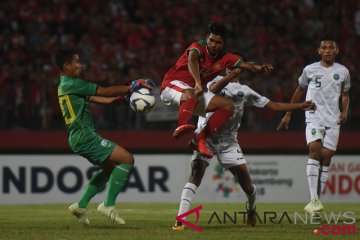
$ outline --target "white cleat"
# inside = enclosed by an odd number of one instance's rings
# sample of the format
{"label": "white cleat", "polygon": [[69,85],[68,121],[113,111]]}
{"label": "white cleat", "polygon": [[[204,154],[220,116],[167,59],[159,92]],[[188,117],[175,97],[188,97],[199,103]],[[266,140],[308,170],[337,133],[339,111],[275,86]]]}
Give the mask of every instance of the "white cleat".
{"label": "white cleat", "polygon": [[79,223],[80,223],[85,226],[88,226],[90,223],[89,219],[87,217],[87,209],[85,208],[80,208],[78,204],[79,203],[74,203],[68,208],[71,213],[72,214],[78,219]]}
{"label": "white cleat", "polygon": [[120,217],[114,206],[105,206],[104,203],[101,203],[98,207],[98,212],[110,219],[111,222],[119,224],[125,224],[125,220]]}
{"label": "white cleat", "polygon": [[304,210],[308,213],[310,214],[317,213],[321,212],[324,208],[320,200],[318,199],[314,199],[312,200],[305,206]]}

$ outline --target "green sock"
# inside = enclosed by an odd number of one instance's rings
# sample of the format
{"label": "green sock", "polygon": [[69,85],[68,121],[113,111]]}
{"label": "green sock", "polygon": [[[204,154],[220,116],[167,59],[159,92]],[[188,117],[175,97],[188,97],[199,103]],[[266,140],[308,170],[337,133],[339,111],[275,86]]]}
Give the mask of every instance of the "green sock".
{"label": "green sock", "polygon": [[79,202],[78,203],[80,208],[85,208],[89,205],[88,204],[93,197],[105,187],[106,183],[109,179],[108,178],[102,170],[100,170],[94,174],[89,181],[89,182]]}
{"label": "green sock", "polygon": [[119,164],[118,166],[114,168],[110,176],[109,181],[109,188],[107,196],[104,202],[105,207],[106,206],[114,206],[115,204],[116,199],[118,195],[122,190],[128,179],[129,174],[134,165],[130,164]]}

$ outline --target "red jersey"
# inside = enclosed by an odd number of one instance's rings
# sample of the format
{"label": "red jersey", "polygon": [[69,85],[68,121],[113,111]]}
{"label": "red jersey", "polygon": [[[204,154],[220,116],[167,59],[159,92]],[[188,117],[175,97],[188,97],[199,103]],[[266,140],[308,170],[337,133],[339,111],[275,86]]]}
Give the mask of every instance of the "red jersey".
{"label": "red jersey", "polygon": [[193,42],[185,51],[173,67],[165,74],[164,79],[161,86],[161,92],[172,80],[179,80],[189,85],[190,86],[195,87],[195,81],[192,76],[188,69],[188,54],[190,50],[194,50],[198,52],[199,56],[198,60],[199,62],[199,68],[201,81],[203,85],[210,81],[222,72],[225,68],[238,67],[242,64],[239,57],[230,53],[219,53],[219,55],[214,58],[210,55],[206,49],[206,40],[202,40],[197,42]]}

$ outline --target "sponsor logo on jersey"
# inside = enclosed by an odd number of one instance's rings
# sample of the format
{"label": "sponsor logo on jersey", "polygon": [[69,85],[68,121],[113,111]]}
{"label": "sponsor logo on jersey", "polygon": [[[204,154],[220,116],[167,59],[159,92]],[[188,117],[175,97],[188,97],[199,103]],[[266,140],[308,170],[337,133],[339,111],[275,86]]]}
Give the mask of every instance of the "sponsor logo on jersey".
{"label": "sponsor logo on jersey", "polygon": [[244,92],[240,91],[238,91],[237,94],[237,96],[242,97],[244,96]]}
{"label": "sponsor logo on jersey", "polygon": [[334,74],[333,76],[334,80],[339,80],[340,77],[339,74]]}
{"label": "sponsor logo on jersey", "polygon": [[217,63],[213,65],[213,69],[216,70],[221,68],[222,64],[221,63]]}
{"label": "sponsor logo on jersey", "polygon": [[311,134],[314,135],[316,134],[316,129],[314,128],[311,130]]}
{"label": "sponsor logo on jersey", "polygon": [[110,147],[110,145],[111,145],[109,141],[105,139],[104,138],[101,142],[101,146],[106,147]]}

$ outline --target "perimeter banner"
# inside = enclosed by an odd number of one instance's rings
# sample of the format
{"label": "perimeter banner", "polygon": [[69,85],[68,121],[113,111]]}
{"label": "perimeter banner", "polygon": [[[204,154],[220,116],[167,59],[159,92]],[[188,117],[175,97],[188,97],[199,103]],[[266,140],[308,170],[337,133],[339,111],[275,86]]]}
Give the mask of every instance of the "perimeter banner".
{"label": "perimeter banner", "polygon": [[[70,203],[78,200],[90,177],[97,169],[90,164],[86,159],[75,155],[0,155],[0,204],[62,203]],[[178,202],[183,188],[187,181],[190,170],[190,164],[191,156],[186,154],[151,154],[147,155],[137,154],[135,158],[135,167],[130,176],[129,181],[123,192],[118,197],[118,201],[129,202]],[[307,202],[309,198],[306,175],[306,167],[307,157],[298,155],[294,156],[272,155],[248,155],[246,158],[253,181],[257,188],[258,202]],[[360,156],[341,156],[334,157],[330,170],[330,175],[324,192],[320,198],[325,202],[358,202],[360,195]],[[196,202],[230,202],[245,201],[246,197],[230,173],[222,168],[214,158],[207,170],[201,185],[196,193]],[[94,198],[94,202],[101,202],[106,195],[104,191]]]}

